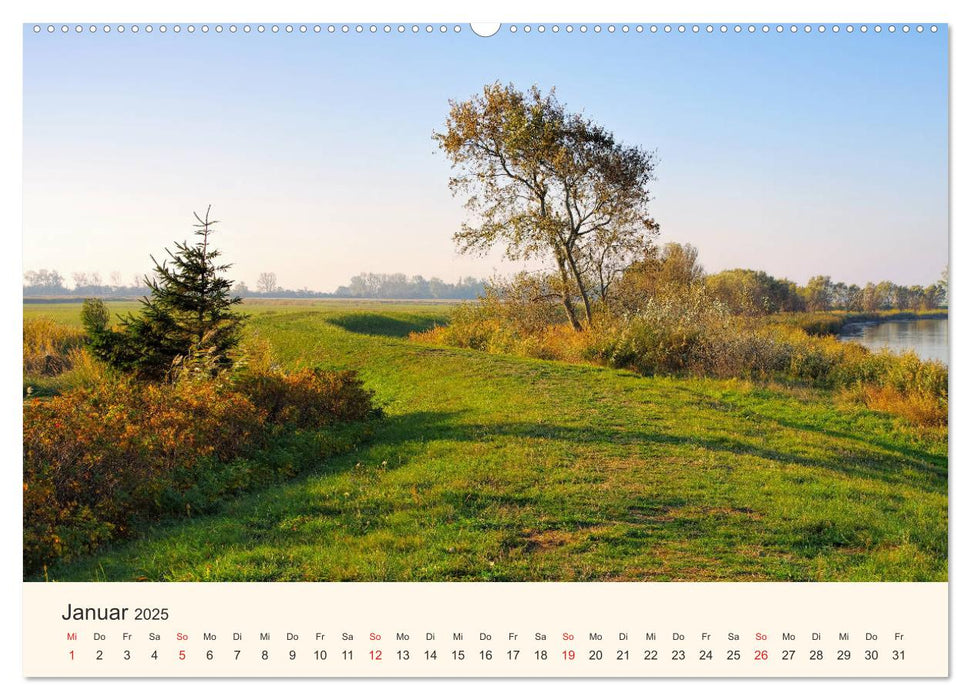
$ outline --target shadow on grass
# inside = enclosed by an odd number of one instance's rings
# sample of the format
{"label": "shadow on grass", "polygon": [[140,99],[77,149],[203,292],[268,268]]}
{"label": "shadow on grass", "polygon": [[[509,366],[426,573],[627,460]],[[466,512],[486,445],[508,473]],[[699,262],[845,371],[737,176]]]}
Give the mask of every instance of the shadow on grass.
{"label": "shadow on grass", "polygon": [[[386,419],[375,432],[374,440],[367,449],[378,446],[400,449],[405,443],[412,447],[401,452],[403,465],[418,455],[428,442],[439,440],[470,442],[490,442],[510,438],[522,440],[535,439],[552,440],[573,445],[596,444],[622,445],[630,451],[640,446],[663,445],[674,447],[689,447],[717,454],[719,465],[729,469],[733,469],[732,456],[754,457],[784,466],[795,465],[828,470],[846,476],[878,480],[894,484],[908,483],[935,491],[947,491],[947,458],[917,448],[903,449],[897,444],[868,443],[879,447],[881,451],[848,449],[834,445],[830,454],[817,457],[786,449],[751,443],[741,439],[701,432],[691,435],[599,426],[580,427],[526,422],[471,423],[464,420],[465,411],[454,412],[416,412]],[[811,431],[835,439],[860,438],[815,426],[776,422],[794,431]]]}
{"label": "shadow on grass", "polygon": [[[948,473],[948,460],[947,455],[936,454],[919,447],[883,439],[871,434],[863,436],[828,426],[812,423],[804,416],[804,420],[796,420],[776,415],[769,415],[750,406],[741,406],[728,401],[721,410],[729,409],[734,410],[743,408],[761,420],[767,421],[790,431],[821,435],[836,440],[859,444],[871,455],[875,447],[883,453],[875,461],[870,457],[870,462],[875,465],[880,465],[879,473],[890,473],[903,467],[912,469],[931,477],[946,489]],[[715,403],[710,396],[688,389],[680,389],[681,392],[692,396],[698,402],[711,406]],[[845,464],[845,457],[834,461],[833,467],[843,466],[839,471],[853,473],[854,464]],[[769,458],[776,452],[763,450]],[[807,464],[811,465],[814,460],[810,460]]]}
{"label": "shadow on grass", "polygon": [[[896,484],[927,480],[923,487],[932,486],[932,490],[946,490],[947,478],[947,466],[940,457],[916,451],[906,454],[898,452],[875,454],[871,452],[843,451],[835,455],[820,458],[753,444],[741,440],[703,434],[688,436],[638,431],[602,429],[581,429],[563,426],[508,423],[485,427],[479,434],[553,439],[573,444],[602,442],[633,447],[650,444],[693,447],[719,455],[720,466],[733,469],[732,456],[754,457],[782,465],[794,465],[824,469],[851,477],[881,480],[887,483]],[[901,472],[906,468],[920,475],[922,480]]]}
{"label": "shadow on grass", "polygon": [[[830,471],[843,476],[876,480],[891,484],[906,484],[934,492],[947,492],[947,459],[918,450],[873,453],[834,448],[832,455],[817,457],[750,443],[736,438],[702,433],[689,435],[599,426],[580,427],[543,423],[506,421],[494,423],[469,422],[470,411],[418,411],[384,418],[372,424],[373,432],[368,439],[350,451],[323,459],[318,465],[303,470],[293,478],[270,487],[286,489],[312,478],[339,474],[357,469],[389,472],[411,465],[424,458],[432,442],[484,443],[540,440],[561,442],[570,445],[620,445],[623,452],[634,455],[639,448],[655,445],[695,449],[717,455],[713,466],[731,473],[736,466],[732,457],[753,457],[770,462],[776,469],[793,465]],[[212,514],[244,514],[255,506],[265,508],[267,491],[250,492],[236,501],[223,504]],[[287,500],[295,498],[285,509],[320,515],[332,514],[309,493],[298,496],[291,491]],[[461,499],[468,507],[490,499],[508,506],[527,505],[518,501],[523,496],[511,494],[461,493]],[[836,432],[797,424],[789,429],[818,431],[831,437],[852,437]],[[655,514],[632,510],[632,522]],[[685,500],[662,504],[665,509],[686,505]]]}
{"label": "shadow on grass", "polygon": [[410,333],[426,331],[437,325],[442,325],[447,321],[446,317],[438,315],[426,315],[408,314],[403,317],[388,314],[365,312],[358,312],[327,319],[329,323],[352,333],[364,335],[398,338],[407,337]]}
{"label": "shadow on grass", "polygon": [[[897,454],[835,454],[816,458],[704,433],[688,435],[632,429],[508,421],[493,423],[473,422],[469,411],[419,411],[388,417],[376,423],[371,440],[344,454],[327,458],[288,482],[240,498],[191,523],[174,518],[143,533],[154,539],[176,538],[193,543],[189,549],[287,547],[295,541],[313,542],[317,534],[302,530],[304,522],[338,523],[347,537],[363,536],[402,506],[390,500],[363,499],[351,510],[330,498],[323,487],[302,488],[302,482],[356,470],[365,481],[427,459],[430,444],[438,441],[480,443],[549,440],[575,445],[612,444],[633,455],[641,446],[660,445],[688,447],[718,454],[717,467],[733,470],[733,456],[752,456],[772,462],[771,468],[798,465],[897,484],[923,480],[922,486],[935,490],[946,489],[946,469],[942,476],[939,464]],[[513,484],[460,483],[438,496],[462,522],[475,523],[478,530],[511,530],[504,546],[529,553],[544,547],[543,531],[554,530],[580,548],[596,547],[602,539],[620,538],[611,545],[637,550],[637,538],[672,540],[710,536],[735,541],[762,527],[747,509],[704,508],[684,497],[668,494],[657,500],[633,496],[628,504],[601,512],[580,500],[565,508],[561,497],[538,490],[518,491]],[[812,553],[832,547],[863,546],[866,530],[820,520],[795,533],[776,533],[782,548]],[[134,542],[107,548],[87,559],[87,564],[113,560],[105,577],[126,579]],[[55,578],[90,575],[83,560],[80,567],[51,572]],[[534,511],[544,517],[530,517],[534,530],[523,531],[515,514]],[[578,531],[603,525],[620,525],[629,529],[615,532]],[[921,478],[900,473],[904,465],[921,474]],[[700,507],[690,511],[679,511],[688,504]]]}

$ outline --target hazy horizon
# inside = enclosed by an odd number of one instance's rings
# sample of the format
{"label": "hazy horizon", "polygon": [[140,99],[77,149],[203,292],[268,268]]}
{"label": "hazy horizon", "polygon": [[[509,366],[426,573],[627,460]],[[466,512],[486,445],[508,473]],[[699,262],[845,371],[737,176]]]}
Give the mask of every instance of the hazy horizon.
{"label": "hazy horizon", "polygon": [[[447,284],[454,284],[463,279],[471,278],[488,282],[495,274],[476,275],[476,274],[447,277],[416,272],[412,273],[401,270],[359,270],[355,272],[348,272],[347,278],[329,287],[317,287],[310,285],[288,285],[285,280],[278,279],[278,287],[283,290],[296,291],[303,289],[314,292],[332,293],[349,284],[354,276],[371,274],[378,275],[389,275],[404,274],[407,278],[421,277],[428,281],[435,278]],[[925,286],[940,280],[944,269],[924,280],[899,280],[887,278],[878,278],[855,281],[839,279],[823,270],[804,279],[795,280],[762,268],[733,268],[711,269],[703,265],[705,274],[712,274],[733,269],[750,269],[761,270],[776,278],[789,280],[803,287],[811,276],[820,275],[831,277],[834,283],[856,284],[862,286],[868,283],[876,283],[888,281],[907,286],[914,284]],[[24,267],[24,272],[44,270],[55,271],[63,276],[65,289],[73,289],[75,285],[71,274],[75,272],[92,273],[97,272],[100,276],[101,286],[116,286],[126,287],[135,286],[133,278],[138,276],[140,286],[144,273],[138,273],[125,276],[118,271],[112,271],[107,274],[98,270],[63,270],[50,266],[41,265],[33,268]],[[242,282],[252,291],[256,291],[258,275],[263,272],[277,273],[271,269],[261,270],[255,274],[252,279],[243,279],[233,273],[234,263],[225,276],[235,283]],[[112,282],[112,272],[118,272],[121,284],[116,285]],[[537,270],[542,267],[535,265],[527,269]],[[703,261],[703,254],[699,252],[699,260]],[[155,257],[161,262],[164,255]],[[506,264],[513,270],[519,268]],[[508,277],[499,273],[500,277]]]}
{"label": "hazy horizon", "polygon": [[150,255],[192,235],[193,213],[212,203],[217,245],[234,265],[231,276],[253,287],[260,272],[275,272],[281,287],[331,291],[361,272],[416,275],[447,281],[512,273],[525,265],[502,261],[501,255],[458,256],[450,237],[467,215],[448,189],[449,167],[430,137],[444,123],[449,99],[465,99],[493,81],[552,88],[571,111],[582,111],[624,141],[657,150],[659,164],[652,212],[662,228],[660,240],[695,244],[707,271],[752,267],[802,284],[818,273],[852,285],[889,280],[899,284],[930,284],[948,263],[948,175],[947,32],[880,33],[631,34],[501,33],[485,40],[469,32],[413,35],[194,33],[36,34],[24,27],[24,269],[57,269],[71,283],[70,272],[119,272],[124,283],[151,270]]}

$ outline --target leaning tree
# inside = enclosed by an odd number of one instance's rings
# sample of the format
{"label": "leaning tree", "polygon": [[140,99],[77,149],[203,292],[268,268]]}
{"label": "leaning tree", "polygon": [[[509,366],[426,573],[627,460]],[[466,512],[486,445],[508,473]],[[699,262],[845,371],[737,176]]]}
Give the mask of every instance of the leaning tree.
{"label": "leaning tree", "polygon": [[[528,93],[495,82],[467,101],[452,101],[444,132],[432,135],[457,172],[449,181],[453,193],[467,195],[466,206],[477,218],[462,225],[454,238],[461,252],[483,252],[502,244],[509,259],[551,259],[555,264],[561,302],[573,328],[579,330],[590,323],[596,300],[608,294],[612,282],[639,252],[649,248],[659,229],[647,211],[650,197],[647,185],[654,177],[655,155],[639,147],[623,145],[613,134],[582,115],[568,112],[555,96],[555,89],[544,95],[536,85]],[[583,324],[577,310],[577,298],[582,306]]]}

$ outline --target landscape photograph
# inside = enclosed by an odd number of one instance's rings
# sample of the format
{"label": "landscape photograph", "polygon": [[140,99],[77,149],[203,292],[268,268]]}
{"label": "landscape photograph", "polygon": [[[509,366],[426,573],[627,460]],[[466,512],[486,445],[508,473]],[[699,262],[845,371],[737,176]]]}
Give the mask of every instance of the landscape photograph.
{"label": "landscape photograph", "polygon": [[78,25],[24,26],[23,341],[23,577],[25,581],[508,581],[807,582],[948,580],[949,273],[947,29],[935,26],[645,25],[504,25],[488,38],[463,25]]}

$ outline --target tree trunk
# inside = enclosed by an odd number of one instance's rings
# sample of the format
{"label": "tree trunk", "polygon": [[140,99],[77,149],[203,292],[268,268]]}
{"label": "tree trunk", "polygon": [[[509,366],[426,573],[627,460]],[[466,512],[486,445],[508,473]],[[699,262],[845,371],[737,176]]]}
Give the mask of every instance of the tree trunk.
{"label": "tree trunk", "polygon": [[576,312],[570,294],[570,279],[563,255],[557,252],[556,257],[557,262],[560,273],[562,286],[561,295],[562,302],[574,331],[581,331],[582,327],[577,318]]}
{"label": "tree trunk", "polygon": [[584,286],[583,281],[572,255],[568,250],[566,256],[571,271],[578,287],[584,306],[585,318],[588,329],[591,323],[592,314],[591,309],[591,305],[588,294]]}

